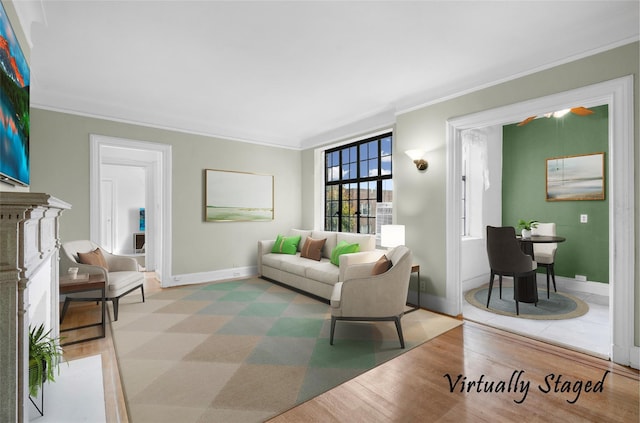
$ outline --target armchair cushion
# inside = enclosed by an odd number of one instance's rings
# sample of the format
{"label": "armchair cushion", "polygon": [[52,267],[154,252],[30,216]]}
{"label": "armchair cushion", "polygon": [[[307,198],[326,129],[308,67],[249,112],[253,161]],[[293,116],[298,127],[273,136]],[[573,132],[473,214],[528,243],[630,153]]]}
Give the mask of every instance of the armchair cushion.
{"label": "armchair cushion", "polygon": [[109,268],[107,263],[99,247],[94,250],[89,252],[84,253],[80,252],[77,253],[78,257],[79,263],[83,264],[100,266],[108,270]]}
{"label": "armchair cushion", "polygon": [[387,255],[384,255],[375,263],[371,273],[371,275],[378,275],[384,273],[390,269],[392,265],[392,262],[385,256]]}

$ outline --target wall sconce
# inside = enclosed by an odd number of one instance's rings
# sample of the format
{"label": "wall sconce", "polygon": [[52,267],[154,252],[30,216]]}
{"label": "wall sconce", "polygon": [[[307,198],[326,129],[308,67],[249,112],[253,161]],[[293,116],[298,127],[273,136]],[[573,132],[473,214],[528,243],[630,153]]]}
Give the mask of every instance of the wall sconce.
{"label": "wall sconce", "polygon": [[428,167],[428,162],[424,159],[425,153],[424,151],[416,149],[412,150],[408,150],[404,152],[412,159],[416,166],[419,171],[425,171]]}

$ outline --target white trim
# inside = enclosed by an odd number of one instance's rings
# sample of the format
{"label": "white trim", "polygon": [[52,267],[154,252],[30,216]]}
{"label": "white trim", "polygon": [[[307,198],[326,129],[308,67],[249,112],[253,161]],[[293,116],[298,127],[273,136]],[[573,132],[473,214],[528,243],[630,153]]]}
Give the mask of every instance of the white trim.
{"label": "white trim", "polygon": [[447,121],[447,200],[446,244],[450,247],[446,266],[447,274],[446,301],[455,305],[455,315],[462,311],[462,296],[460,278],[460,257],[461,251],[459,227],[461,212],[459,202],[459,183],[461,150],[460,146],[461,130],[517,122],[528,116],[551,110],[558,110],[579,104],[587,107],[605,104],[609,105],[609,152],[608,156],[609,182],[609,235],[610,249],[609,253],[610,271],[609,277],[610,319],[612,326],[612,340],[611,357],[614,362],[624,365],[630,365],[637,359],[631,355],[638,351],[634,344],[634,310],[635,252],[634,235],[635,231],[634,212],[634,145],[633,76],[627,76],[585,87],[469,115]]}
{"label": "white trim", "polygon": [[258,275],[257,266],[247,266],[245,267],[238,267],[205,272],[176,275],[174,275],[166,280],[167,284],[162,286],[164,287],[179,286],[212,282],[218,282],[233,279],[241,279],[256,276]]}
{"label": "white trim", "polygon": [[[90,134],[90,239],[95,242],[100,241],[100,223],[99,219],[100,191],[100,167],[101,162],[100,151],[101,147],[112,147],[152,151],[159,154],[159,162],[155,166],[149,163],[132,160],[125,160],[116,164],[137,166],[144,165],[147,174],[155,183],[146,185],[154,185],[153,189],[161,193],[160,205],[156,225],[160,236],[156,246],[159,252],[160,265],[156,269],[156,276],[164,288],[170,279],[172,272],[172,151],[171,145],[141,141]],[[105,160],[111,164],[115,164],[112,160]]]}

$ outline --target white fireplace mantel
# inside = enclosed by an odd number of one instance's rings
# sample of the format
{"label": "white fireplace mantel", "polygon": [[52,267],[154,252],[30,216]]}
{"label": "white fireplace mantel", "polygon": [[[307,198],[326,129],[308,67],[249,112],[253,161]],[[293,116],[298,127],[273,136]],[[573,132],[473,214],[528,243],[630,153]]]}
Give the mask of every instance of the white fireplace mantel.
{"label": "white fireplace mantel", "polygon": [[2,403],[0,410],[0,421],[13,421],[21,423],[28,420],[28,337],[29,325],[44,323],[47,330],[51,329],[51,336],[59,337],[59,323],[58,249],[60,245],[58,220],[62,211],[72,206],[48,194],[23,192],[0,192],[0,381],[0,396]]}

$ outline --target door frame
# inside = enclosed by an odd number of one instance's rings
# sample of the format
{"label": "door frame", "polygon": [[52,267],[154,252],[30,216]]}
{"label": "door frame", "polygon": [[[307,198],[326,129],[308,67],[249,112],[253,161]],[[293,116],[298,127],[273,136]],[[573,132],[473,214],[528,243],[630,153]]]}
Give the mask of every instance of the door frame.
{"label": "door frame", "polygon": [[[172,145],[90,134],[90,239],[99,244],[101,236],[100,231],[100,196],[101,164],[140,165],[146,168],[146,208],[153,207],[154,213],[148,213],[147,219],[149,226],[157,228],[146,240],[149,248],[154,250],[154,259],[157,263],[155,270],[156,278],[161,282],[161,286],[166,286],[172,275],[172,220],[171,215],[172,193]],[[105,147],[109,147],[150,152],[156,154],[157,159],[147,162],[125,159],[119,161],[111,159],[105,160],[101,151]]]}
{"label": "door frame", "polygon": [[466,129],[509,124],[521,121],[531,115],[542,115],[551,110],[561,110],[579,105],[589,107],[607,104],[609,108],[608,155],[609,237],[609,282],[611,338],[610,358],[617,363],[638,368],[639,347],[634,346],[635,323],[634,318],[635,249],[634,238],[635,231],[634,212],[634,135],[633,76],[631,75],[576,89],[448,120],[446,133],[447,141],[447,211],[446,234],[448,249],[446,268],[447,274],[446,301],[454,307],[456,316],[462,313],[462,287],[460,275],[461,240],[459,224],[462,215],[461,206],[458,200],[461,196],[459,180],[461,175],[461,132]]}

